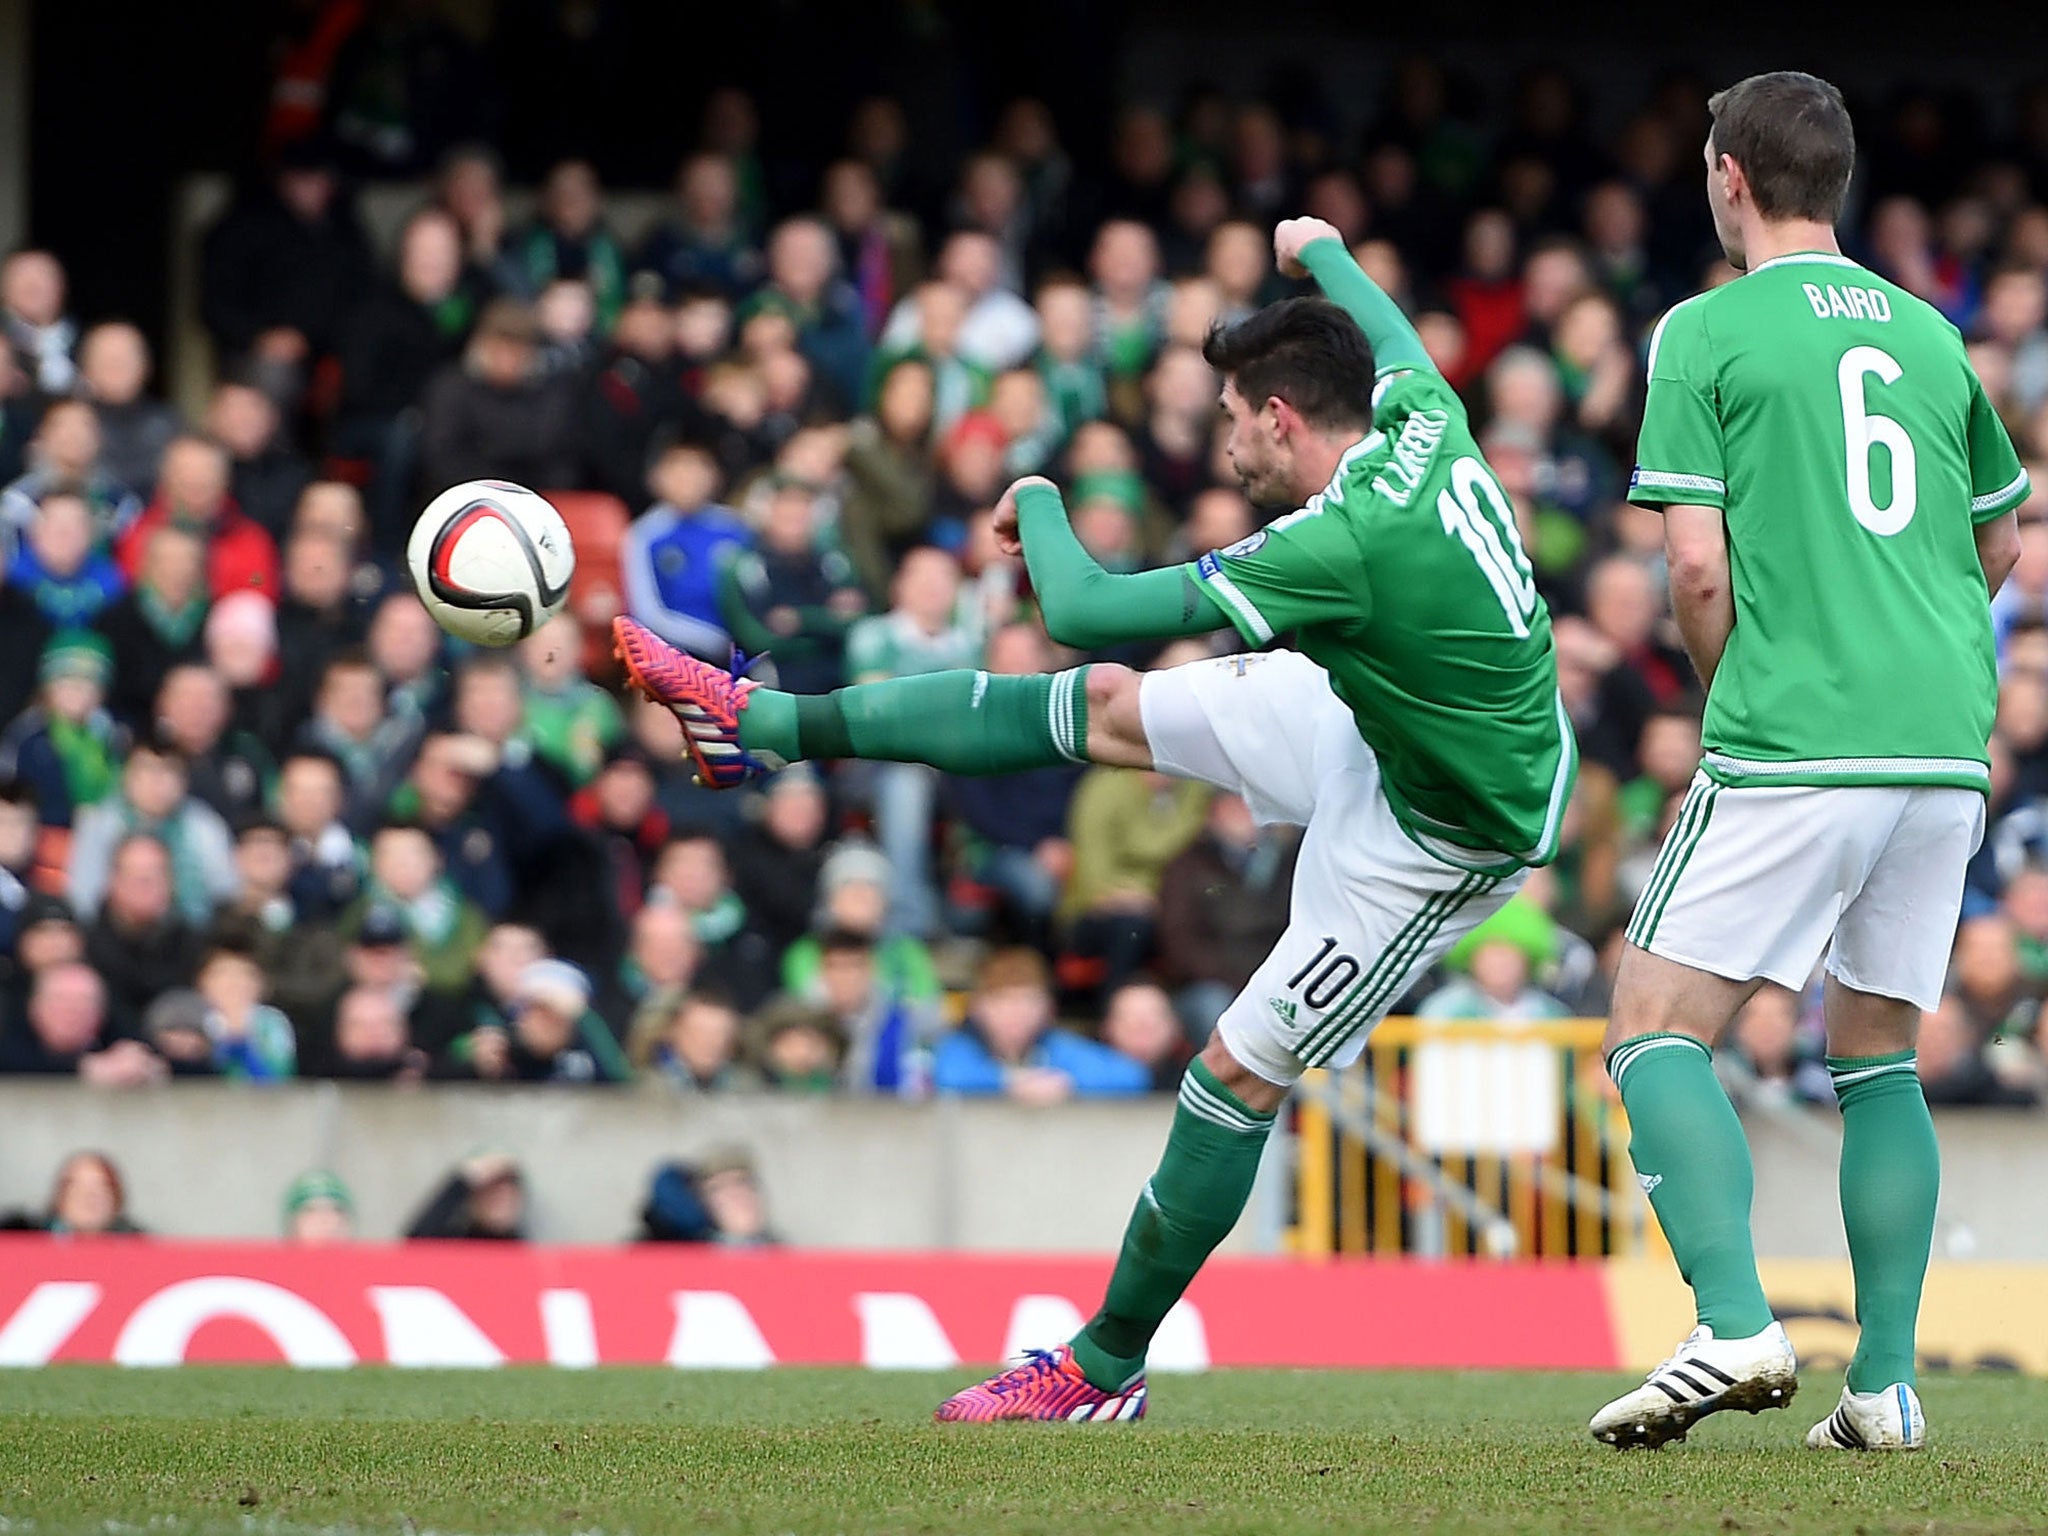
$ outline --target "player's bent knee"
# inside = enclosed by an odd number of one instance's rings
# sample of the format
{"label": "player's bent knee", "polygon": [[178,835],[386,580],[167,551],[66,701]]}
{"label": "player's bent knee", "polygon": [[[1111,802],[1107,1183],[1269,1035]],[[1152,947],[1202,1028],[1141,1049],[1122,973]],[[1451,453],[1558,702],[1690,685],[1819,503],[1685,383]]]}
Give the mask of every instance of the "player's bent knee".
{"label": "player's bent knee", "polygon": [[1277,1110],[1287,1097],[1291,1086],[1274,1083],[1240,1062],[1229,1050],[1220,1032],[1213,1034],[1201,1053],[1200,1060],[1218,1082],[1252,1110],[1264,1113]]}
{"label": "player's bent knee", "polygon": [[1115,663],[1100,663],[1088,667],[1086,678],[1088,717],[1087,749],[1090,760],[1115,766],[1150,767],[1153,763],[1145,735],[1139,700],[1141,677],[1134,669]]}

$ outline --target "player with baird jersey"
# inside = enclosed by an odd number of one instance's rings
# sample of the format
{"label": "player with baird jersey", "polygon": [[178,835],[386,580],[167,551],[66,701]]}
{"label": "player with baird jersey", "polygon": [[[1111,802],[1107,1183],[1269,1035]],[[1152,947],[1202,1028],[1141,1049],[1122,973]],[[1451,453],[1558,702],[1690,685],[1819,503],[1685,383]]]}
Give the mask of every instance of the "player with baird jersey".
{"label": "player with baird jersey", "polygon": [[1914,1332],[1934,1221],[1940,1163],[1912,1049],[1920,1011],[1938,1006],[1970,857],[1983,833],[1997,683],[1989,602],[2018,555],[2015,511],[2029,483],[1952,326],[1926,303],[1841,254],[1834,232],[1854,164],[1854,133],[1836,88],[1807,74],[1756,75],[1715,96],[1706,153],[1709,202],[1729,261],[1747,275],[1672,308],[1649,340],[1649,387],[1630,499],[1665,514],[1674,613],[1708,691],[1702,764],[1628,926],[1608,1031],[1608,1066],[1631,1118],[1633,1161],[1697,1303],[1698,1329],[1642,1386],[1599,1410],[1591,1431],[1615,1446],[1663,1444],[1718,1409],[1782,1407],[1796,1387],[1796,1359],[1759,1283],[1748,1224],[1753,1174],[1740,1123],[1713,1073],[1710,1050],[1742,1004],[1766,980],[1803,990],[1824,955],[1829,1067],[1843,1115],[1841,1202],[1855,1276],[1860,1339],[1838,1407],[1807,1436],[1818,1449],[1914,1449],[1924,1443],[1925,1421],[1914,1387]]}

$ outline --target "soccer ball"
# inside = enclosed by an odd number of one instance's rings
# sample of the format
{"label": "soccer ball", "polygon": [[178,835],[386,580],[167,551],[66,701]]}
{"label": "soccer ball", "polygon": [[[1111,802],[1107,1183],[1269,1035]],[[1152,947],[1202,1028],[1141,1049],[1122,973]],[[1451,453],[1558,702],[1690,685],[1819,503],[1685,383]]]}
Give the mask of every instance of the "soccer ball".
{"label": "soccer ball", "polygon": [[458,638],[488,647],[506,647],[528,636],[563,607],[576,564],[569,531],[557,510],[537,493],[507,481],[479,480],[455,485],[434,498],[420,515],[409,538],[407,558],[419,597],[442,630]]}

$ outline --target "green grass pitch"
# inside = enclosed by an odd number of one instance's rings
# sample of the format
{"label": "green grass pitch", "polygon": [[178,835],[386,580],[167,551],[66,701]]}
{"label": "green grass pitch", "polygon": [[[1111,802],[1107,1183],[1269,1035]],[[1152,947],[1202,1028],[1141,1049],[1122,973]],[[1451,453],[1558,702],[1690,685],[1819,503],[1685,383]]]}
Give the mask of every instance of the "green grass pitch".
{"label": "green grass pitch", "polygon": [[786,1369],[757,1374],[642,1370],[326,1373],[198,1367],[158,1372],[71,1367],[0,1374],[0,1532],[402,1533],[1040,1533],[1552,1532],[1975,1533],[2048,1530],[2048,1382],[1997,1376],[1936,1377],[1922,1385],[1935,1441],[1927,1454],[1886,1459],[1808,1454],[1797,1443],[1838,1387],[1816,1378],[1790,1412],[1715,1418],[1663,1453],[1615,1453],[1586,1439],[1582,1422],[1623,1378],[1492,1374],[1232,1372],[1156,1380],[1152,1420],[1138,1427],[932,1426],[930,1406],[965,1376]]}

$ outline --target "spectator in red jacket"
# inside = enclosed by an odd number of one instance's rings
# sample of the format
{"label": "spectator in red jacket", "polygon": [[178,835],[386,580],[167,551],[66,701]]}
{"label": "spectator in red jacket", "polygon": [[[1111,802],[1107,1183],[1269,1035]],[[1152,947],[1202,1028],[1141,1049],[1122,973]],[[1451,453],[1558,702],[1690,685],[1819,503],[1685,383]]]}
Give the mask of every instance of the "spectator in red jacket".
{"label": "spectator in red jacket", "polygon": [[204,437],[182,436],[165,450],[156,496],[117,545],[117,559],[131,581],[137,579],[150,535],[163,524],[183,526],[205,538],[208,588],[214,600],[236,590],[253,590],[275,600],[282,594],[279,556],[273,536],[243,513],[229,494],[230,466],[227,451]]}

